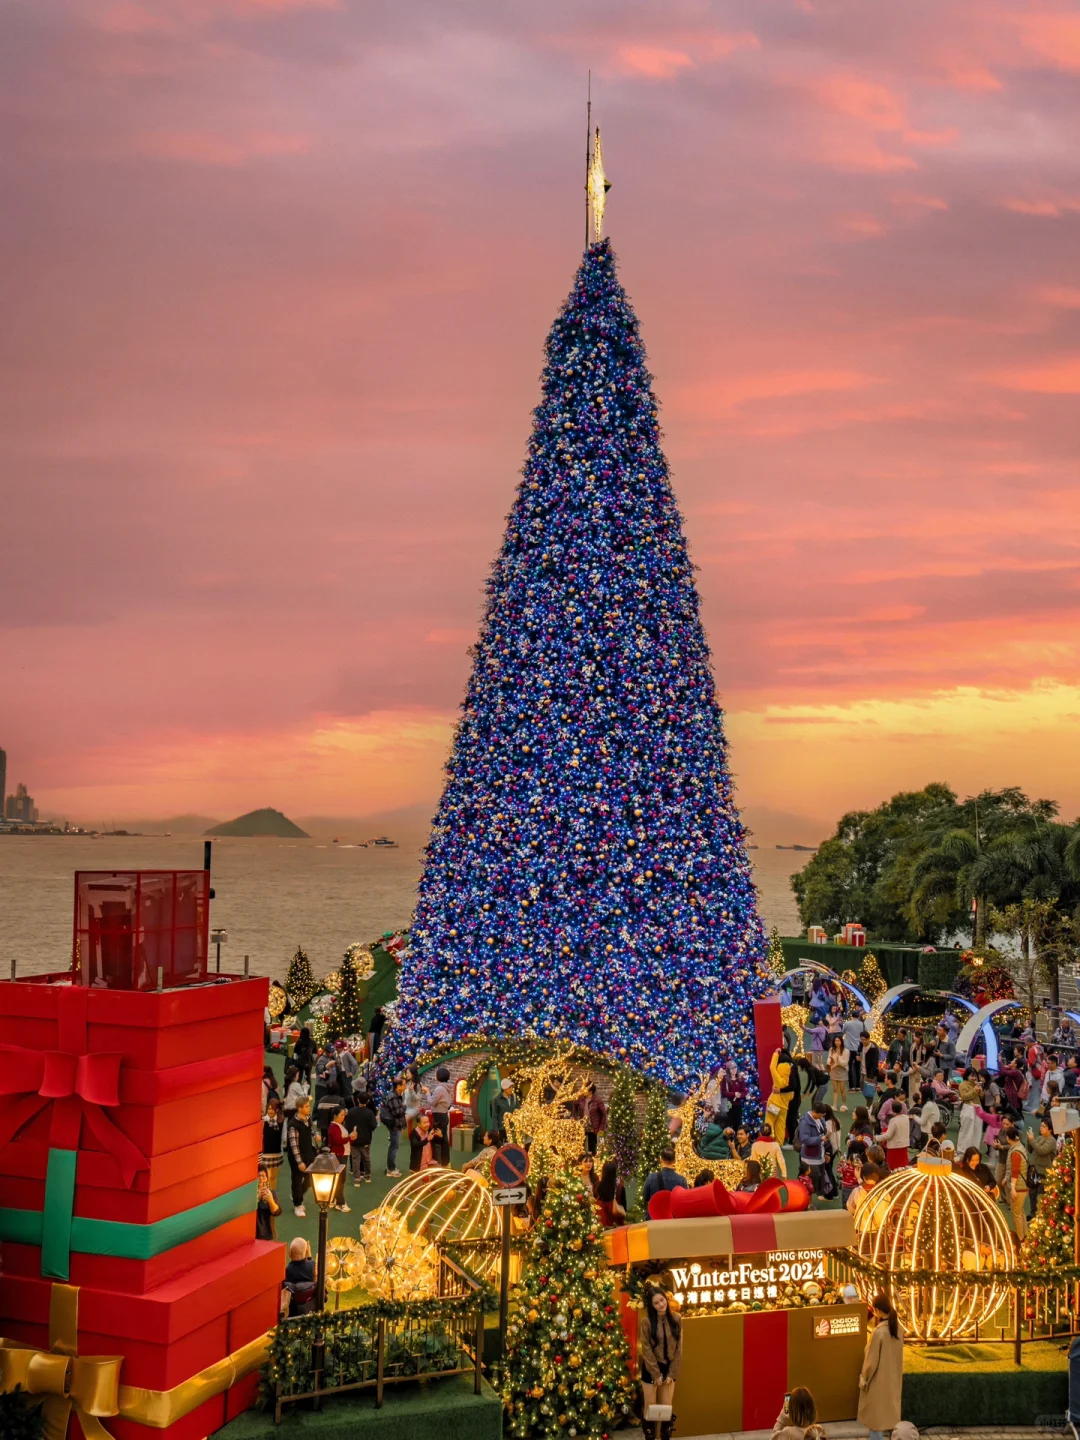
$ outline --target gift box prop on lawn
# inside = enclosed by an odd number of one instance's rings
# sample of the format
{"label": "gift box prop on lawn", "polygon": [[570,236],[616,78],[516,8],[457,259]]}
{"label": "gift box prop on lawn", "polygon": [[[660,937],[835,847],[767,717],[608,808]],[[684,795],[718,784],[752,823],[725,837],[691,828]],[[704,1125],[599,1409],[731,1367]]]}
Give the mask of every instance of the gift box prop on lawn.
{"label": "gift box prop on lawn", "polygon": [[[76,905],[76,969],[0,985],[0,1239],[3,1243],[0,1279],[0,1390],[20,1385],[43,1400],[49,1440],[82,1434],[88,1440],[200,1440],[252,1402],[267,1329],[275,1323],[284,1261],[282,1245],[254,1240],[258,1157],[261,1147],[260,1093],[267,980],[205,975],[205,939],[190,935],[190,907],[161,908],[160,896],[185,887],[154,884],[155,918],[169,921],[150,931],[144,906],[104,935]],[[144,978],[162,971],[163,989],[145,989]]]}
{"label": "gift box prop on lawn", "polygon": [[[626,1292],[637,1289],[643,1276],[651,1276],[671,1292],[683,1322],[683,1356],[674,1400],[680,1431],[692,1436],[771,1428],[783,1406],[784,1395],[800,1384],[812,1389],[821,1421],[854,1419],[858,1402],[858,1382],[866,1341],[866,1310],[861,1303],[846,1303],[839,1283],[829,1273],[829,1251],[854,1244],[853,1221],[846,1211],[761,1211],[720,1215],[707,1213],[645,1222],[606,1232],[605,1242],[611,1262],[622,1271],[620,1303],[636,1376],[638,1311]],[[717,1385],[717,1356],[724,1359],[724,1384]]]}

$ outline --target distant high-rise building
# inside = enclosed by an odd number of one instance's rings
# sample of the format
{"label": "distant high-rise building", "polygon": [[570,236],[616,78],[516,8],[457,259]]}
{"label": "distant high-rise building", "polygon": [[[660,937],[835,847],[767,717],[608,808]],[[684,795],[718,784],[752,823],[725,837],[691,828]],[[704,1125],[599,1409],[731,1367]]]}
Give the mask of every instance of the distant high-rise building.
{"label": "distant high-rise building", "polygon": [[6,767],[7,759],[5,750],[0,747],[0,815],[5,814],[6,784]]}
{"label": "distant high-rise building", "polygon": [[18,783],[15,794],[7,797],[5,812],[5,818],[22,823],[30,823],[37,820],[38,812],[25,784]]}

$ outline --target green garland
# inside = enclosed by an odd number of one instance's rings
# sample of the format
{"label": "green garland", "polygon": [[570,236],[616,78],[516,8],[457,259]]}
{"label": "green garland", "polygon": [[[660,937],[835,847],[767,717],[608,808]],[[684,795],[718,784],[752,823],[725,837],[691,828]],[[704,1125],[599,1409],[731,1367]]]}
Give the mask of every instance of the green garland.
{"label": "green garland", "polygon": [[[527,1032],[524,1036],[496,1037],[474,1034],[432,1047],[417,1059],[419,1064],[429,1067],[443,1060],[476,1051],[484,1051],[484,1058],[477,1061],[466,1077],[468,1087],[471,1091],[482,1082],[493,1060],[501,1072],[510,1072],[557,1054],[570,1065],[613,1074],[626,1067],[624,1061],[603,1053],[577,1046],[568,1049],[563,1042],[555,1041]],[[633,1071],[643,1086],[649,1078],[642,1072]]]}
{"label": "green garland", "polygon": [[483,1313],[496,1307],[497,1295],[486,1282],[469,1295],[406,1301],[382,1299],[340,1312],[316,1312],[282,1321],[272,1333],[265,1375],[269,1391],[278,1386],[287,1393],[305,1393],[313,1388],[312,1346],[318,1341],[326,1344],[324,1371],[334,1376],[333,1384],[348,1384],[372,1378],[377,1352],[377,1321],[407,1320],[424,1322],[426,1329],[419,1350],[405,1346],[396,1335],[387,1337],[386,1366],[407,1366],[407,1373],[432,1373],[457,1366],[448,1362],[458,1354],[445,1322]]}
{"label": "green garland", "polygon": [[999,1269],[952,1273],[928,1269],[891,1271],[872,1264],[851,1251],[832,1252],[847,1267],[861,1274],[874,1276],[905,1286],[936,1285],[940,1287],[955,1286],[990,1288],[1004,1284],[1024,1288],[1039,1288],[1080,1282],[1080,1266],[1055,1266],[1045,1272],[1045,1278],[1041,1279],[1030,1271],[1019,1269]]}

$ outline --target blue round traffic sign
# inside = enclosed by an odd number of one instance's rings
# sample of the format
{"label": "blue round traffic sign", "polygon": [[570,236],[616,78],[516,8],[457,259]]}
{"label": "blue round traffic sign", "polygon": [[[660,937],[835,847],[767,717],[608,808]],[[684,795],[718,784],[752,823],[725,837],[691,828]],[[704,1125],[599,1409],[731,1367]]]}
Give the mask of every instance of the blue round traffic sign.
{"label": "blue round traffic sign", "polygon": [[529,1172],[529,1153],[521,1146],[514,1144],[508,1144],[501,1147],[492,1158],[491,1172],[497,1183],[505,1188],[523,1184]]}

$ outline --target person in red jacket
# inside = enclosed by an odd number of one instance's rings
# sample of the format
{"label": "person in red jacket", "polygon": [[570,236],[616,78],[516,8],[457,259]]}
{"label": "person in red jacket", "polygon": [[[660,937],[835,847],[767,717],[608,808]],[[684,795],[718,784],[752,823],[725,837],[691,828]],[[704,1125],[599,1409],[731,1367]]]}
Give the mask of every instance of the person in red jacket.
{"label": "person in red jacket", "polygon": [[345,1202],[344,1192],[348,1150],[349,1133],[346,1124],[346,1109],[344,1105],[338,1105],[333,1112],[333,1117],[327,1131],[327,1146],[341,1167],[336,1180],[332,1208],[344,1212],[349,1212],[351,1207]]}

